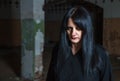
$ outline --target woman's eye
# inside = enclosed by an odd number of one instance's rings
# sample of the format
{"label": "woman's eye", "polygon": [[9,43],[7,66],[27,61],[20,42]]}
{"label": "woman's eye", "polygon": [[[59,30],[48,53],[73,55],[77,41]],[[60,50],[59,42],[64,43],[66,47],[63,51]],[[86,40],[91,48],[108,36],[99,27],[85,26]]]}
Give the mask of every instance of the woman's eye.
{"label": "woman's eye", "polygon": [[81,30],[81,28],[80,27],[76,27],[77,30]]}
{"label": "woman's eye", "polygon": [[71,30],[72,28],[71,27],[67,27],[66,30]]}

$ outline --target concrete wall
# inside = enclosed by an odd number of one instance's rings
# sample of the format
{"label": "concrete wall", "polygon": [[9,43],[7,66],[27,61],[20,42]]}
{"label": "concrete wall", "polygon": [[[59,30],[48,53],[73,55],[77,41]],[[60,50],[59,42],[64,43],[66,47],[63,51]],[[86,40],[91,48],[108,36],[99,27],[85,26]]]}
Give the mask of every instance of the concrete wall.
{"label": "concrete wall", "polygon": [[21,30],[20,25],[21,27],[20,22],[20,20],[16,19],[1,19],[0,22],[0,46],[3,47],[7,46],[10,47],[14,47],[21,46]]}
{"label": "concrete wall", "polygon": [[6,47],[4,46],[13,47],[20,46],[21,44],[20,45],[21,40],[21,36],[20,33],[21,35],[20,22],[20,0],[1,0],[0,3],[0,46],[3,47],[3,46]]}
{"label": "concrete wall", "polygon": [[44,41],[51,42],[55,42],[59,40],[59,35],[61,23],[60,21],[48,21],[46,22],[45,23],[45,38],[46,40]]}
{"label": "concrete wall", "polygon": [[105,20],[104,18],[104,22],[103,37],[103,43],[105,47],[109,52],[110,54],[119,55],[120,55],[120,18],[106,18]]}
{"label": "concrete wall", "polygon": [[110,0],[104,0],[104,3],[103,0],[86,0],[84,1],[88,1],[92,3],[96,4],[104,9],[104,18],[120,18],[120,9],[119,11],[120,7],[120,0],[112,0],[114,1]]}

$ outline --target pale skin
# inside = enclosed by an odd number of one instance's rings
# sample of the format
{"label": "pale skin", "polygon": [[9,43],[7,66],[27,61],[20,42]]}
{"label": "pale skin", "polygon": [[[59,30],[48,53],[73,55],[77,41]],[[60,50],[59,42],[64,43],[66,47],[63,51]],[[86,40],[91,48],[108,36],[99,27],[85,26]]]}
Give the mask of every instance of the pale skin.
{"label": "pale skin", "polygon": [[67,30],[67,34],[71,43],[72,43],[72,49],[71,47],[73,55],[75,55],[81,47],[81,43],[80,42],[82,38],[82,35],[83,31],[78,27],[77,26],[73,21],[72,18],[69,18],[67,28],[68,26]]}

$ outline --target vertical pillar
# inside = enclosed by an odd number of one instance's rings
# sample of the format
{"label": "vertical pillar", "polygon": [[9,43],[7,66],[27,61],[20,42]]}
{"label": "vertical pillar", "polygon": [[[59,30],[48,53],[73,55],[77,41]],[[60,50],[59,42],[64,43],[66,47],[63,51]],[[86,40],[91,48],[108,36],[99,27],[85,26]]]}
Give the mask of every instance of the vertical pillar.
{"label": "vertical pillar", "polygon": [[21,34],[22,38],[21,36],[22,50],[22,61],[21,68],[22,70],[21,75],[23,79],[33,80],[34,78],[34,29],[33,14],[33,0],[21,0],[21,32],[22,36]]}
{"label": "vertical pillar", "polygon": [[39,78],[42,74],[43,68],[42,60],[42,56],[44,40],[44,13],[42,9],[43,3],[44,5],[44,0],[21,0],[21,23],[22,39],[22,77],[23,79],[27,79],[32,81]]}

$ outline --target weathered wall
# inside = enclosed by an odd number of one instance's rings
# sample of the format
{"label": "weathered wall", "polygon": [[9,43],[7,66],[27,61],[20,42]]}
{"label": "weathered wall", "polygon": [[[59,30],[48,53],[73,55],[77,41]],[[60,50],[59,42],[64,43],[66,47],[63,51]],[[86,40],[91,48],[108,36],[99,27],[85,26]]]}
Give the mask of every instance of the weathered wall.
{"label": "weathered wall", "polygon": [[58,21],[48,21],[46,22],[45,23],[45,40],[49,42],[51,41],[52,42],[58,41],[59,37],[60,28],[61,24],[60,23],[62,22]]}
{"label": "weathered wall", "polygon": [[110,53],[111,54],[120,55],[120,18],[106,18],[105,20],[104,18],[104,23],[103,36],[103,43],[105,47]]}
{"label": "weathered wall", "polygon": [[0,3],[0,46],[3,47],[7,47],[5,46],[9,47],[13,47],[20,46],[21,36],[20,38],[21,34],[20,36],[21,32],[20,25],[20,0],[1,0]]}
{"label": "weathered wall", "polygon": [[13,47],[20,46],[21,44],[21,30],[20,25],[21,27],[20,22],[20,20],[16,19],[1,19],[0,22],[0,46],[4,46]]}

